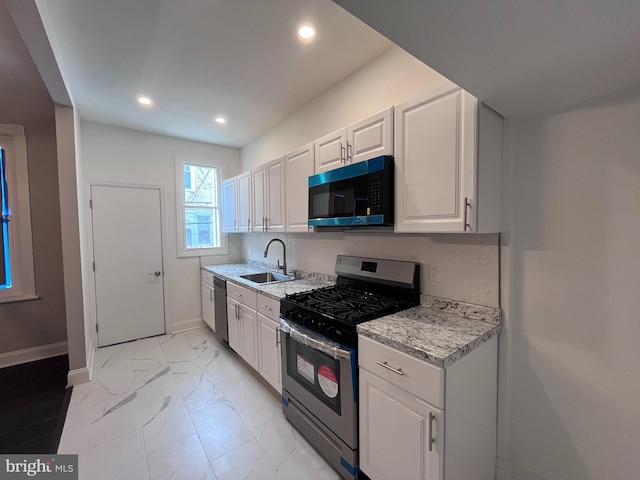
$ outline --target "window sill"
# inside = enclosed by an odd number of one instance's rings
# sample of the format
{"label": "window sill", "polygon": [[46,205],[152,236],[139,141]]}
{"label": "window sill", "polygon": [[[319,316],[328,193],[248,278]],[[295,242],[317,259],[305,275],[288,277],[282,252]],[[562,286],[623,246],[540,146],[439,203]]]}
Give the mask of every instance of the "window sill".
{"label": "window sill", "polygon": [[41,298],[39,295],[31,294],[27,294],[23,295],[19,295],[3,297],[0,294],[0,304],[9,303],[15,303],[28,301],[37,300]]}

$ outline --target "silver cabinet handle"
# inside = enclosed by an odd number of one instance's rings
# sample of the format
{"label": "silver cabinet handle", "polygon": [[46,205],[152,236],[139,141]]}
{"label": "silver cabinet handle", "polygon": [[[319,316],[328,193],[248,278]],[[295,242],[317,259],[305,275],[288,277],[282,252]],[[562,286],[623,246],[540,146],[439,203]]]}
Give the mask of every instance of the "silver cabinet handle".
{"label": "silver cabinet handle", "polygon": [[156,271],[154,272],[148,273],[148,276],[152,276],[152,275],[156,277],[160,276],[161,274],[161,272],[160,271]]}
{"label": "silver cabinet handle", "polygon": [[348,141],[347,144],[347,150],[346,159],[348,163],[351,163],[353,158],[352,155],[352,146]]}
{"label": "silver cabinet handle", "polygon": [[233,292],[233,293],[235,296],[242,297],[242,294],[238,292]]}
{"label": "silver cabinet handle", "polygon": [[278,326],[276,329],[276,349],[280,344],[280,339],[279,332],[280,334],[280,329]]}
{"label": "silver cabinet handle", "polygon": [[432,412],[429,412],[428,421],[429,425],[428,426],[428,448],[429,452],[433,451],[433,443],[435,443],[435,439],[433,437],[433,433],[432,429],[433,421],[436,417],[434,416]]}
{"label": "silver cabinet handle", "polygon": [[240,305],[238,304],[235,305],[236,315],[236,320],[240,321]]}
{"label": "silver cabinet handle", "polygon": [[210,301],[213,301],[213,290],[209,290],[210,297]]}
{"label": "silver cabinet handle", "polygon": [[467,232],[467,228],[471,229],[471,225],[468,222],[468,210],[471,206],[470,202],[468,201],[468,197],[465,197],[464,214],[464,229],[463,231]]}
{"label": "silver cabinet handle", "polygon": [[346,150],[341,141],[340,146],[340,159],[341,163],[346,163]]}
{"label": "silver cabinet handle", "polygon": [[385,360],[385,362],[376,361],[376,365],[377,364],[399,375],[403,375],[403,373],[401,369],[396,369],[388,365],[388,364]]}
{"label": "silver cabinet handle", "polygon": [[260,306],[266,310],[271,311],[272,311],[272,308],[266,305],[262,305]]}

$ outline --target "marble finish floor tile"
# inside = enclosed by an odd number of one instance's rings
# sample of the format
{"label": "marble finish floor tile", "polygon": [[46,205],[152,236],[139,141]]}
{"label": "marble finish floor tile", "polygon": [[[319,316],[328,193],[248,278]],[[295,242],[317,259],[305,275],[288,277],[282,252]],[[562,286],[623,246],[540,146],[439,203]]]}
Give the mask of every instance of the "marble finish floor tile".
{"label": "marble finish floor tile", "polygon": [[155,337],[98,349],[95,354],[94,380],[74,388],[58,452],[79,454],[79,476],[80,480],[123,479],[141,480],[184,479],[218,480],[235,479],[340,479],[338,475],[284,417],[277,394],[266,387],[238,361],[236,353],[218,342],[207,327]]}

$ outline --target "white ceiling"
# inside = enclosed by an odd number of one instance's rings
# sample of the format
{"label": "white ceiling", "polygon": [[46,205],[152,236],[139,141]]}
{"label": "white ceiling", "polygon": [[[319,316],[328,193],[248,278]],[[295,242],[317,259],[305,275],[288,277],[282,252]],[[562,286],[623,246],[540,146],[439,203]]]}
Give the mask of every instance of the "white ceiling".
{"label": "white ceiling", "polygon": [[339,4],[434,69],[472,93],[506,117],[533,115],[550,111],[596,98],[640,87],[640,0],[581,0],[541,1],[485,0],[481,1],[453,0],[444,1],[424,0],[334,0]]}
{"label": "white ceiling", "polygon": [[[235,147],[242,147],[285,119],[308,102],[391,47],[392,43],[328,0],[36,0],[73,103],[83,119],[190,139]],[[296,29],[303,22],[313,23],[319,32],[313,42],[304,44],[297,39]],[[150,108],[141,107],[135,102],[139,93],[151,96],[155,104]],[[228,124],[221,127],[212,121],[218,113],[228,118]]]}

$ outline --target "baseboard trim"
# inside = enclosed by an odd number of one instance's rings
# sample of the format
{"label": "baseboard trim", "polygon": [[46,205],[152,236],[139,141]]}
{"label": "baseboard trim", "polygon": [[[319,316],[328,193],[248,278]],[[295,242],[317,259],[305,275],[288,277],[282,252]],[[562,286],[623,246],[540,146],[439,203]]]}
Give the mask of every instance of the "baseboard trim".
{"label": "baseboard trim", "polygon": [[11,366],[35,361],[66,354],[68,353],[68,346],[66,341],[57,343],[35,347],[0,354],[0,368],[3,368]]}
{"label": "baseboard trim", "polygon": [[176,333],[194,329],[202,327],[206,325],[206,324],[201,317],[186,320],[172,324],[172,329],[171,333]]}
{"label": "baseboard trim", "polygon": [[69,371],[67,379],[67,386],[73,386],[88,382],[90,381],[90,370],[86,367],[82,367],[82,368]]}

